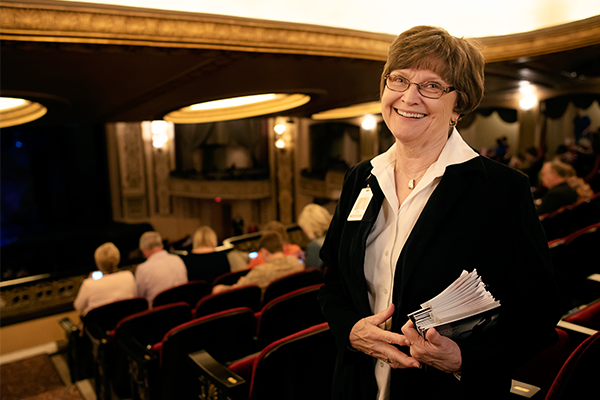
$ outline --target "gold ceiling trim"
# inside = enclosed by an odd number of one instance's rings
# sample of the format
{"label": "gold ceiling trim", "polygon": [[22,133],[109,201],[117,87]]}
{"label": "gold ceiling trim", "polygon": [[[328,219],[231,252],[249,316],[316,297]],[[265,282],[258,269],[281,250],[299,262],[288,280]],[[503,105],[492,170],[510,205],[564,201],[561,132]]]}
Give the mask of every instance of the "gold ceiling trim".
{"label": "gold ceiling trim", "polygon": [[24,124],[40,118],[46,114],[47,108],[39,103],[27,100],[24,104],[0,111],[0,128],[4,128]]}
{"label": "gold ceiling trim", "polygon": [[[163,47],[211,49],[241,51],[345,57],[385,61],[389,45],[395,39],[393,35],[313,25],[185,12],[166,11],[107,5],[96,5],[46,0],[32,0],[28,2],[8,1],[0,2],[0,39],[24,41],[86,43],[114,45],[131,45]],[[495,62],[568,50],[600,44],[600,15],[580,21],[518,34],[480,38],[484,47],[483,52],[487,62]]]}
{"label": "gold ceiling trim", "polygon": [[381,114],[381,104],[378,100],[373,102],[370,102],[358,104],[350,106],[327,110],[312,115],[311,118],[315,120],[321,120],[340,119],[351,118],[368,114]]}
{"label": "gold ceiling trim", "polygon": [[484,46],[483,53],[487,62],[496,62],[512,60],[522,57],[529,57],[571,50],[600,44],[600,15],[582,20],[557,26],[511,35],[487,37],[480,39]]}
{"label": "gold ceiling trim", "polygon": [[275,98],[270,100],[238,106],[223,108],[200,110],[194,110],[190,107],[186,107],[171,112],[164,116],[164,120],[179,124],[202,123],[240,119],[270,114],[292,109],[303,105],[310,101],[310,96],[302,94],[277,94]]}
{"label": "gold ceiling trim", "polygon": [[115,6],[99,6],[47,1],[38,3],[34,1],[29,3],[3,1],[0,5],[0,38],[10,40],[156,46],[193,48],[332,56],[379,60],[385,57],[392,35],[382,34],[321,26],[193,13],[164,11]]}

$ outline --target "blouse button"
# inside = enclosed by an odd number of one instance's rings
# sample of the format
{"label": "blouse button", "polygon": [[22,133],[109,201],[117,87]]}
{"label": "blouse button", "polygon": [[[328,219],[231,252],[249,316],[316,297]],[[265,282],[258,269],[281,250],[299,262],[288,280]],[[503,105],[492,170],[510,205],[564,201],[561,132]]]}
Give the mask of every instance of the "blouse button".
{"label": "blouse button", "polygon": [[389,255],[389,251],[386,251],[385,254],[385,256],[388,256]]}
{"label": "blouse button", "polygon": [[384,368],[382,367],[384,367],[384,363],[382,362],[380,362],[380,367]]}
{"label": "blouse button", "polygon": [[386,289],[383,290],[384,294],[388,295],[386,294],[388,294],[388,290]]}

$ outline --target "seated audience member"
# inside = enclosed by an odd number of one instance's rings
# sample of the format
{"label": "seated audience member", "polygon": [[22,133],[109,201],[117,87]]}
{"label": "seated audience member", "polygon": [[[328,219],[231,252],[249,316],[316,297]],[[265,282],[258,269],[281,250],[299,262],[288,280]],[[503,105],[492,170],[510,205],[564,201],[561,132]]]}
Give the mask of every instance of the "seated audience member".
{"label": "seated audience member", "polygon": [[82,283],[74,303],[74,307],[82,316],[87,314],[90,310],[116,301],[129,299],[137,296],[137,292],[135,278],[130,270],[117,271],[117,267],[120,261],[120,253],[116,246],[112,243],[108,242],[98,247],[94,254],[95,263],[101,273],[96,275],[92,272]]}
{"label": "seated audience member", "polygon": [[563,206],[575,203],[578,199],[578,193],[568,184],[567,180],[572,174],[572,166],[556,160],[544,163],[540,175],[543,186],[548,189],[547,193],[542,197],[536,208],[538,215],[549,213],[554,211]]}
{"label": "seated audience member", "polygon": [[524,155],[524,159],[522,163],[521,170],[523,172],[529,177],[530,185],[532,187],[538,186],[538,177],[539,173],[544,161],[543,155],[538,154],[538,150],[534,147],[529,147],[526,151]]}
{"label": "seated audience member", "polygon": [[298,216],[298,224],[306,235],[310,240],[307,246],[305,254],[305,263],[306,267],[320,267],[324,264],[318,255],[325,239],[325,236],[331,222],[332,216],[324,207],[316,204],[307,204]]}
{"label": "seated audience member", "polygon": [[168,253],[164,248],[161,235],[157,232],[151,231],[143,234],[140,239],[139,244],[140,249],[147,260],[139,265],[136,270],[136,278],[138,295],[146,298],[151,308],[154,297],[161,292],[172,287],[183,284],[188,282],[186,266],[180,257],[176,255]]}
{"label": "seated audience member", "polygon": [[[285,227],[281,222],[277,221],[271,221],[265,225],[262,231],[273,231],[278,232],[281,236],[283,240],[283,251],[284,255],[291,255],[301,260],[304,260],[304,253],[300,246],[293,244],[289,243],[289,237],[287,231]],[[253,259],[251,259],[247,266],[248,268],[252,268],[265,262],[259,251],[258,256]]]}
{"label": "seated audience member", "polygon": [[260,253],[265,262],[255,267],[242,277],[233,285],[217,285],[213,287],[212,293],[218,293],[234,287],[249,285],[257,285],[262,289],[263,293],[269,283],[276,279],[289,274],[303,270],[305,266],[297,258],[291,255],[285,255],[283,251],[283,241],[280,234],[274,231],[266,231],[259,241]]}
{"label": "seated audience member", "polygon": [[217,277],[225,273],[230,272],[230,266],[226,252],[216,252],[216,248],[218,243],[216,232],[208,226],[201,226],[195,232],[193,236],[193,247],[190,253],[181,257],[187,268],[188,281],[203,280],[210,284]]}

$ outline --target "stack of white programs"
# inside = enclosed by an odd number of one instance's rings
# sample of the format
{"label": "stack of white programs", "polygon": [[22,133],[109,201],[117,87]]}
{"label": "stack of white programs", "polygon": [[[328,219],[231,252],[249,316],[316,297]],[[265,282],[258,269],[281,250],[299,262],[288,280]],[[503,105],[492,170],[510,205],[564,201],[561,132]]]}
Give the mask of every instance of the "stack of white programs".
{"label": "stack of white programs", "polygon": [[496,323],[498,318],[500,303],[486,290],[486,286],[478,275],[476,269],[470,273],[463,271],[459,278],[438,295],[430,300],[421,304],[421,309],[408,315],[419,333],[425,338],[427,329],[434,327],[440,334],[456,341],[486,331]]}

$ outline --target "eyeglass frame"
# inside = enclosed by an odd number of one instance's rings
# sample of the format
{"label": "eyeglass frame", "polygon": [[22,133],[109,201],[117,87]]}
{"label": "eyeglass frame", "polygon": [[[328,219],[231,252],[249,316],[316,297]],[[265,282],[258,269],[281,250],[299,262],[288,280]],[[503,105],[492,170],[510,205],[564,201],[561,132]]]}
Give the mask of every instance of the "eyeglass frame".
{"label": "eyeglass frame", "polygon": [[[384,84],[386,88],[390,90],[395,92],[402,93],[406,92],[410,87],[413,84],[417,86],[417,90],[421,96],[431,99],[439,99],[445,94],[449,93],[453,91],[459,91],[455,87],[451,86],[445,86],[440,84],[440,86],[444,88],[442,92],[439,97],[431,97],[426,95],[421,92],[421,84],[426,83],[431,81],[422,82],[420,83],[412,82],[404,76],[396,74],[394,75],[404,79],[409,83],[405,90],[401,91],[399,90],[395,90],[389,87],[387,83],[389,77],[395,74],[387,74],[384,78]],[[434,82],[438,84],[438,82]]]}

